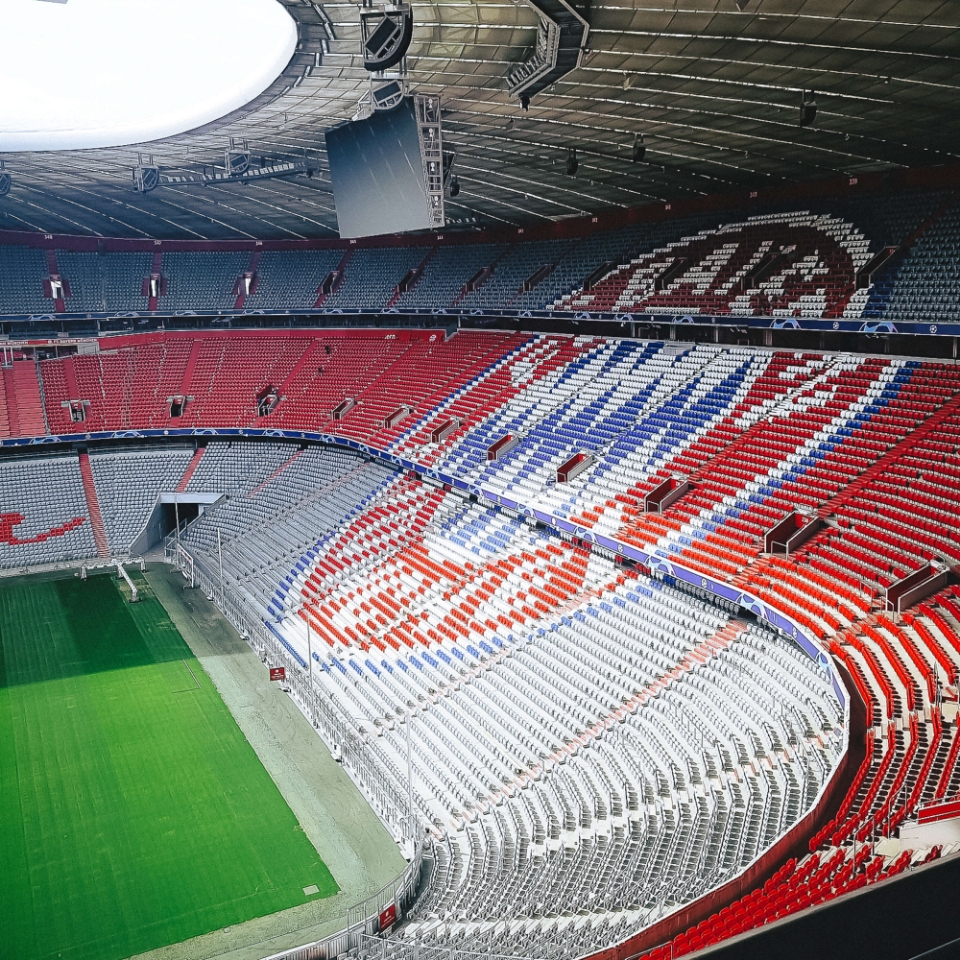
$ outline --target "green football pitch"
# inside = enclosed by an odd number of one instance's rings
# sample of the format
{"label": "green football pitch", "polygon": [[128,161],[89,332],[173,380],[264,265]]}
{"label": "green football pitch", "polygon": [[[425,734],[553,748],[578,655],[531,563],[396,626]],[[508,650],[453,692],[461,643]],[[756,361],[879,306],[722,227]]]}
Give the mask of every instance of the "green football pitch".
{"label": "green football pitch", "polygon": [[97,575],[87,579],[0,581],[0,956],[5,960],[109,960],[126,957],[334,894],[337,885],[201,667],[152,594],[136,605],[128,604],[111,575]]}

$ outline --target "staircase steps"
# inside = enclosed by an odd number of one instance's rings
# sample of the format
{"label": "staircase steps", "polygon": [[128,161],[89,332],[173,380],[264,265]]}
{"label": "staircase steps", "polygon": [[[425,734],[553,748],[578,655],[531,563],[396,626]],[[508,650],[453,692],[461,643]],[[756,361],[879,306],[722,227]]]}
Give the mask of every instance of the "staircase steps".
{"label": "staircase steps", "polygon": [[8,409],[9,404],[7,386],[7,374],[12,372],[8,369],[3,369],[0,373],[0,438],[7,438],[15,435],[11,430]]}
{"label": "staircase steps", "polygon": [[109,558],[110,552],[104,527],[97,494],[87,451],[82,451],[78,455],[80,470],[94,537],[97,549],[98,557]]}
{"label": "staircase steps", "polygon": [[80,400],[79,388],[76,379],[76,373],[73,358],[68,356],[63,361],[63,372],[69,400]]}
{"label": "staircase steps", "polygon": [[15,398],[12,385],[12,368],[4,368],[0,374],[0,397],[2,401],[0,405],[0,438],[5,438],[17,436],[15,425],[16,421]]}
{"label": "staircase steps", "polygon": [[47,433],[36,365],[32,360],[20,360],[13,363],[12,368],[4,371],[7,402],[7,411],[11,436],[42,436]]}
{"label": "staircase steps", "polygon": [[284,380],[278,385],[277,390],[278,397],[282,399],[289,383],[293,382],[300,371],[306,364],[314,361],[322,345],[319,341],[310,341],[300,358],[296,362]]}
{"label": "staircase steps", "polygon": [[324,291],[322,286],[317,290],[318,296],[313,306],[315,309],[321,307],[328,296],[337,292],[343,282],[345,270],[355,248],[351,246],[344,254],[336,269],[331,273],[335,274],[336,278],[330,290]]}
{"label": "staircase steps", "polygon": [[960,202],[960,195],[953,194],[932,214],[917,227],[900,245],[899,250],[904,251],[908,250],[934,225]]}
{"label": "staircase steps", "polygon": [[438,247],[430,247],[426,255],[417,267],[412,269],[408,273],[398,284],[386,305],[386,309],[394,307],[405,294],[413,290],[420,281],[423,275],[424,270],[436,251]]}
{"label": "staircase steps", "polygon": [[466,296],[470,293],[480,289],[494,274],[497,268],[507,255],[514,252],[515,244],[505,248],[493,262],[480,270],[476,276],[466,283],[451,304],[454,307],[458,306]]}
{"label": "staircase steps", "polygon": [[[151,275],[162,276],[162,252],[154,252],[152,262]],[[148,301],[148,311],[152,312],[157,310],[159,305],[159,296],[149,296]]]}
{"label": "staircase steps", "polygon": [[202,341],[200,340],[194,340],[181,385],[180,394],[184,397],[190,396],[190,388],[193,376],[199,357]]}
{"label": "staircase steps", "polygon": [[247,499],[254,497],[264,488],[279,476],[305,452],[304,450],[298,450],[286,460],[266,479],[249,492],[246,496]]}
{"label": "staircase steps", "polygon": [[187,467],[175,491],[181,493],[186,492],[188,485],[194,474],[207,447],[198,447],[195,453]]}
{"label": "staircase steps", "polygon": [[[255,294],[257,287],[257,271],[262,252],[258,250],[252,254],[246,273],[239,277],[235,286],[235,309],[243,309],[245,302],[247,296]],[[244,281],[249,274],[251,281],[250,294],[246,293]]]}
{"label": "staircase steps", "polygon": [[[47,249],[45,254],[48,272],[51,277],[56,276],[60,276],[55,250]],[[55,298],[55,312],[60,313],[65,312],[65,301],[63,297]],[[65,283],[65,294],[70,295],[68,290]]]}

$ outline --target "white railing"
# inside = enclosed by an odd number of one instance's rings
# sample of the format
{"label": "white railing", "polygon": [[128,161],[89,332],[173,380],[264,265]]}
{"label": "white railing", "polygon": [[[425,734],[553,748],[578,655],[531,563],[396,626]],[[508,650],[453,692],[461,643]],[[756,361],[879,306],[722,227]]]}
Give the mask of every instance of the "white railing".
{"label": "white railing", "polygon": [[408,958],[412,960],[531,960],[530,955],[497,954],[464,950],[443,946],[434,946],[413,942],[408,942],[365,936],[360,939],[359,956],[371,959],[394,960]]}

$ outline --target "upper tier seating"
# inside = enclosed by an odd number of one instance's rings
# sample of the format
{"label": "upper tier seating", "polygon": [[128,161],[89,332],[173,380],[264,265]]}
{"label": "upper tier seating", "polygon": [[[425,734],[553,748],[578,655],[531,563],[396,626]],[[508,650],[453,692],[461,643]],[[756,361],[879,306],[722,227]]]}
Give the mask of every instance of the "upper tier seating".
{"label": "upper tier seating", "polygon": [[[415,246],[338,245],[325,249],[188,251],[168,243],[154,253],[55,249],[59,274],[71,284],[64,306],[67,313],[148,311],[227,311],[238,306],[237,281],[248,271],[255,274],[255,289],[239,304],[246,310],[305,310],[315,306],[326,278],[343,263],[342,282],[322,298],[321,309],[379,312],[386,308],[433,311],[438,308],[535,310],[553,308],[572,310],[770,315],[776,317],[859,317],[897,321],[947,319],[956,315],[949,278],[957,247],[956,193],[946,189],[914,189],[882,194],[844,190],[838,195],[806,199],[794,208],[756,202],[745,221],[743,208],[709,209],[676,218],[649,207],[635,224],[578,235],[529,240],[520,235],[453,244],[438,240]],[[42,281],[49,273],[44,251],[10,245],[0,248],[0,314],[53,314],[55,302],[43,296]],[[872,284],[855,289],[856,271],[887,246],[900,251],[876,271]],[[143,280],[159,269],[167,289],[156,303],[143,296]],[[690,261],[659,290],[653,282],[678,258]],[[606,265],[612,271],[589,291],[583,289],[586,280]],[[485,268],[493,268],[474,291],[464,291],[465,284]],[[772,264],[763,259],[783,246],[797,247]],[[403,280],[414,281],[407,292],[397,289]],[[751,270],[765,270],[754,284]]]}
{"label": "upper tier seating", "polygon": [[106,311],[123,311],[127,310],[146,311],[149,306],[149,300],[142,292],[143,279],[152,273],[153,257],[147,253],[105,253],[98,260],[102,274],[102,286]]}
{"label": "upper tier seating", "polygon": [[264,252],[260,257],[257,269],[257,291],[247,299],[245,306],[252,309],[292,309],[313,307],[319,295],[318,290],[327,277],[337,266],[343,256],[343,250],[335,250]]}
{"label": "upper tier seating", "polygon": [[344,269],[344,278],[341,286],[325,298],[323,305],[324,309],[358,310],[365,307],[379,309],[384,308],[400,282],[410,270],[418,266],[429,251],[429,247],[399,247],[395,247],[354,250]]}
{"label": "upper tier seating", "polygon": [[871,252],[876,252],[888,246],[899,246],[956,197],[954,191],[943,189],[909,189],[904,191],[887,193],[880,203],[875,195],[866,194],[824,198],[810,198],[804,202],[815,213],[837,217],[855,225],[871,242]]}
{"label": "upper tier seating", "polygon": [[[430,252],[430,257],[412,289],[405,293],[400,293],[394,300],[393,304],[398,310],[411,309],[431,309],[438,305],[449,306],[456,302],[466,284],[484,268],[496,264],[507,249],[506,244],[459,244],[439,247]],[[423,248],[423,254],[427,255],[427,248]]]}
{"label": "upper tier seating", "polygon": [[0,314],[46,314],[54,312],[54,301],[43,296],[42,279],[49,275],[43,251],[24,247],[0,245]]}
{"label": "upper tier seating", "polygon": [[178,311],[201,310],[225,310],[233,308],[236,300],[234,289],[237,280],[246,270],[250,260],[250,253],[173,253],[165,252],[163,256],[163,273],[168,282],[167,292],[162,299],[164,308]]}
{"label": "upper tier seating", "polygon": [[887,303],[883,318],[892,322],[922,320],[957,321],[960,316],[960,206],[954,205],[915,245],[901,265]]}
{"label": "upper tier seating", "polygon": [[560,260],[555,271],[549,275],[546,281],[529,294],[521,295],[516,305],[531,308],[553,308],[564,299],[581,291],[585,282],[598,268],[607,263],[618,265],[637,255],[702,229],[716,226],[719,217],[716,213],[708,212],[674,219],[648,222],[613,231],[600,231],[573,245]]}
{"label": "upper tier seating", "polygon": [[[105,312],[111,309],[108,302],[100,260],[96,253],[67,251],[57,251],[57,262],[61,275],[70,281],[70,295],[65,302],[68,312]],[[126,296],[122,302],[126,304],[130,303],[131,296]],[[130,290],[125,292],[131,295],[134,291],[132,283]],[[135,262],[137,258],[134,254],[128,259]]]}
{"label": "upper tier seating", "polygon": [[[524,295],[522,289],[524,283],[541,267],[556,264],[577,245],[577,240],[543,240],[530,242],[519,242],[511,245],[501,255],[492,276],[477,290],[464,296],[458,305],[463,309],[478,307],[488,308],[495,306],[514,308]],[[526,297],[539,305],[549,301],[545,296],[545,292],[554,290],[549,274]]]}
{"label": "upper tier seating", "polygon": [[856,273],[870,260],[869,241],[849,223],[804,211],[791,214],[763,215],[686,238],[641,256],[608,275],[590,291],[562,298],[556,306],[563,309],[626,312],[757,315],[780,317],[814,317],[859,316],[870,290],[856,290]]}

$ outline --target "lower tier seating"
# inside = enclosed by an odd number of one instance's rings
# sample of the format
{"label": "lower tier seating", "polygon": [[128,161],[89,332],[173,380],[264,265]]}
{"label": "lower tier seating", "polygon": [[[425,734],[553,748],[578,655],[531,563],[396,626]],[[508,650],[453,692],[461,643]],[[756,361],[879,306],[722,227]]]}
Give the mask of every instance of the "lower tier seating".
{"label": "lower tier seating", "polygon": [[99,451],[90,455],[90,461],[109,547],[114,556],[121,557],[128,554],[150,518],[162,493],[174,493],[193,455],[193,449],[184,448],[177,450],[165,450],[157,452],[142,450],[131,452],[125,449]]}
{"label": "lower tier seating", "polygon": [[0,459],[0,568],[15,569],[96,557],[97,551],[91,527],[77,455],[66,455],[44,458]]}
{"label": "lower tier seating", "polygon": [[[825,673],[792,643],[527,525],[516,518],[417,480],[394,476],[369,493],[360,510],[338,505],[324,468],[334,455],[306,451],[275,483],[290,508],[272,502],[269,525],[234,499],[192,523],[183,541],[210,568],[215,563],[216,531],[228,531],[223,552],[225,578],[262,611],[302,667],[312,655],[317,694],[353,724],[383,768],[404,783],[407,727],[410,723],[413,784],[419,816],[432,835],[436,861],[433,885],[420,901],[404,936],[428,944],[455,935],[477,950],[489,949],[488,938],[472,936],[475,918],[536,919],[578,901],[611,917],[604,940],[647,925],[659,911],[686,903],[738,873],[802,816],[816,798],[839,760],[843,715]],[[313,477],[308,489],[298,490],[292,471]],[[331,507],[343,517],[331,527]],[[286,556],[288,576],[276,564]]]}

